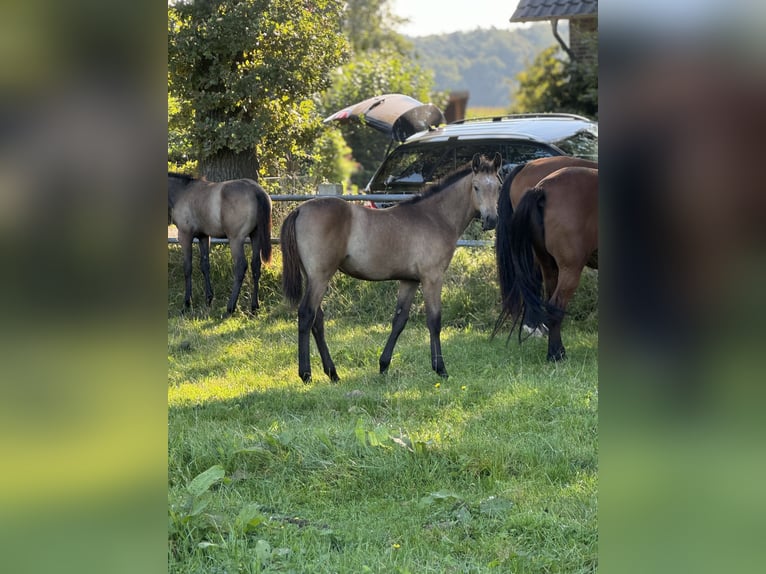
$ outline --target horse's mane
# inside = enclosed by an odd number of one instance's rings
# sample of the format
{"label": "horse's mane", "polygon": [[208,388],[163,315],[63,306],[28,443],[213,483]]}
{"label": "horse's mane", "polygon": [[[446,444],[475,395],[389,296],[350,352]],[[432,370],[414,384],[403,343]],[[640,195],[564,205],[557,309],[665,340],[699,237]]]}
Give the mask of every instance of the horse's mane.
{"label": "horse's mane", "polygon": [[434,183],[425,185],[423,192],[413,197],[399,203],[398,205],[414,204],[419,202],[438,193],[451,186],[467,175],[472,171],[472,163],[469,162],[459,167],[454,171],[448,174],[438,181]]}
{"label": "horse's mane", "polygon": [[194,181],[198,181],[198,178],[185,174],[174,172],[170,172],[169,170],[168,175],[168,177],[171,177],[184,180],[188,183]]}

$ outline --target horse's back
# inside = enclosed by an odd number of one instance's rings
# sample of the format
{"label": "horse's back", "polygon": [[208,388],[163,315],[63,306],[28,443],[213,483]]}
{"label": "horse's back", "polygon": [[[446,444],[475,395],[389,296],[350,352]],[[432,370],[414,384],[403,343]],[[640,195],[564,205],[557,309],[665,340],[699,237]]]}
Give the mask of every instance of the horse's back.
{"label": "horse's back", "polygon": [[536,159],[528,162],[523,167],[516,175],[511,184],[510,194],[511,198],[511,203],[515,207],[527,190],[535,186],[543,179],[554,172],[562,168],[567,167],[597,168],[598,164],[593,161],[576,157],[563,155],[565,156],[554,156]]}

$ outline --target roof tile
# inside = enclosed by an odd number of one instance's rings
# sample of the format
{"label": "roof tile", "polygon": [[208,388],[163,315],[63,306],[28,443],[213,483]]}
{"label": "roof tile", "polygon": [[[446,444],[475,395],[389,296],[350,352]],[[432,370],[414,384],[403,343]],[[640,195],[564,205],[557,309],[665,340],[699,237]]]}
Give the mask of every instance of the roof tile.
{"label": "roof tile", "polygon": [[520,0],[517,7],[510,19],[511,22],[519,22],[539,20],[547,20],[555,18],[568,18],[588,16],[593,16],[597,15],[598,9],[598,0]]}

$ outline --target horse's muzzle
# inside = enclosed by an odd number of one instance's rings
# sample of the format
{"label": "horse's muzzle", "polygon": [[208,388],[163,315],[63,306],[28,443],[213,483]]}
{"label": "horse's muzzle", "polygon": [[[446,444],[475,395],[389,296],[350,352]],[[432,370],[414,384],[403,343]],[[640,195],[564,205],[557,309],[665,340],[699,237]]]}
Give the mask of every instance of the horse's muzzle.
{"label": "horse's muzzle", "polygon": [[495,229],[498,220],[497,216],[489,216],[485,217],[482,217],[482,227],[483,231],[487,231]]}

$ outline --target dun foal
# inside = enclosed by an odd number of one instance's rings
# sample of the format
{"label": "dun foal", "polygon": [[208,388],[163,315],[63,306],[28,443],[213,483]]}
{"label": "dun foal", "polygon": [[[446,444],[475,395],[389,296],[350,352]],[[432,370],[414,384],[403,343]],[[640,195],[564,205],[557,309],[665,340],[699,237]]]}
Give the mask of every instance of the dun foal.
{"label": "dun foal", "polygon": [[[480,216],[484,230],[493,229],[497,222],[497,205],[500,186],[498,172],[502,161],[499,153],[491,160],[477,154],[470,163],[458,169],[420,196],[385,209],[370,209],[330,197],[310,200],[291,212],[280,229],[283,254],[283,292],[293,306],[300,301],[298,313],[298,373],[303,382],[311,381],[309,338],[312,332],[319,351],[324,371],[332,381],[340,380],[325,341],[324,320],[321,302],[330,280],[337,270],[359,279],[375,281],[399,280],[399,288],[391,333],[380,357],[379,365],[381,374],[388,369],[396,342],[406,324],[418,284],[422,287],[430,338],[431,366],[441,377],[447,377],[440,342],[441,316],[441,292],[444,274],[453,256],[457,241],[473,218]],[[306,289],[303,293],[302,275],[306,276]]]}
{"label": "dun foal", "polygon": [[258,298],[258,285],[261,272],[261,262],[270,263],[272,249],[271,244],[272,213],[270,196],[253,179],[243,179],[220,182],[212,182],[179,174],[168,173],[168,224],[174,222],[178,229],[178,239],[183,251],[185,284],[184,311],[191,307],[192,243],[195,236],[199,242],[201,269],[205,283],[206,302],[209,306],[213,299],[209,260],[210,238],[228,238],[233,261],[233,287],[227,306],[227,313],[231,314],[235,309],[248,264],[245,257],[244,244],[247,239],[251,242],[252,250],[251,268],[253,281],[253,292],[251,300],[251,312],[256,312],[259,307]]}

